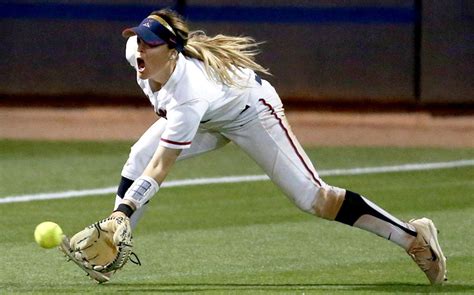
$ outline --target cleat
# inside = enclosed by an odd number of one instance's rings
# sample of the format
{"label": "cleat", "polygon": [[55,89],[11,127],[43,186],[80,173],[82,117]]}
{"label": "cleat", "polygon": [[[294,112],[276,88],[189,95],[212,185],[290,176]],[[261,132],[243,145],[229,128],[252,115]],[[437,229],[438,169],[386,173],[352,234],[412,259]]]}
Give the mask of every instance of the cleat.
{"label": "cleat", "polygon": [[437,234],[437,230],[431,220],[426,218],[422,218],[420,219],[413,219],[409,221],[409,224],[413,225],[418,233],[416,239],[407,251],[410,256],[425,274],[431,283],[432,285],[441,284],[447,280],[446,258],[445,257],[438,242]]}

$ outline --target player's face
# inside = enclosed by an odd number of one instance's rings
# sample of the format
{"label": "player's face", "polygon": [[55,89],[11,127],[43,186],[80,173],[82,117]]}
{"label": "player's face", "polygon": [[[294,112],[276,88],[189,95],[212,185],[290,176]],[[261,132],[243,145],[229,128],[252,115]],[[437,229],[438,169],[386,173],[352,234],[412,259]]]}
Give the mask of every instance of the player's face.
{"label": "player's face", "polygon": [[156,82],[162,84],[166,82],[170,76],[174,68],[175,61],[169,57],[175,54],[173,49],[168,48],[166,44],[153,47],[149,45],[144,42],[139,38],[137,38],[138,47],[136,56],[137,60],[137,67],[138,77],[141,79],[149,79]]}

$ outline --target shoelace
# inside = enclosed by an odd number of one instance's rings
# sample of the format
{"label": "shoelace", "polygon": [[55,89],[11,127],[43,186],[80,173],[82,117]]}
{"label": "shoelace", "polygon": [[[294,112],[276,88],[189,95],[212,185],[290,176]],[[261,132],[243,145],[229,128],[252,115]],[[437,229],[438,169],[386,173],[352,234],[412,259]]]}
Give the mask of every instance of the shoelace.
{"label": "shoelace", "polygon": [[[136,253],[132,252],[131,251],[129,258],[130,262],[134,263],[133,264],[141,266],[141,262],[139,258]],[[137,260],[134,260],[132,258],[132,256],[135,257],[133,258]]]}

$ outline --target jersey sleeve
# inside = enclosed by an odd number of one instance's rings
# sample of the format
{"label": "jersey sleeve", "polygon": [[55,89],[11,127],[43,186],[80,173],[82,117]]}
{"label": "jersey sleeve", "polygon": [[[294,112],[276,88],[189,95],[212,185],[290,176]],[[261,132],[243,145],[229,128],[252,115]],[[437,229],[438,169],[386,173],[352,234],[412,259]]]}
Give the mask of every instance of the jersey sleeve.
{"label": "jersey sleeve", "polygon": [[167,120],[166,128],[161,137],[160,145],[168,148],[177,149],[186,149],[191,147],[192,141],[198,129],[201,120],[208,107],[208,102],[201,100],[197,101],[192,101],[175,107],[168,111],[166,116]]}
{"label": "jersey sleeve", "polygon": [[125,56],[127,60],[133,68],[136,68],[136,60],[135,55],[138,48],[137,40],[137,36],[131,36],[133,37],[129,37],[126,44]]}

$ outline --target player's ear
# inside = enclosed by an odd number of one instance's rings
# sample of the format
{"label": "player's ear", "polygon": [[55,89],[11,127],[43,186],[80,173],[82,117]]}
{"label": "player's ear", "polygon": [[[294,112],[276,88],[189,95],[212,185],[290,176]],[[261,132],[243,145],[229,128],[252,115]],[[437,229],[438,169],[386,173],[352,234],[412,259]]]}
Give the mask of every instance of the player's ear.
{"label": "player's ear", "polygon": [[177,59],[178,55],[178,52],[176,50],[172,49],[170,53],[169,60],[173,60]]}

